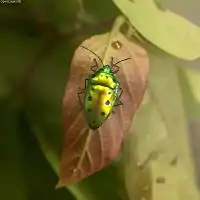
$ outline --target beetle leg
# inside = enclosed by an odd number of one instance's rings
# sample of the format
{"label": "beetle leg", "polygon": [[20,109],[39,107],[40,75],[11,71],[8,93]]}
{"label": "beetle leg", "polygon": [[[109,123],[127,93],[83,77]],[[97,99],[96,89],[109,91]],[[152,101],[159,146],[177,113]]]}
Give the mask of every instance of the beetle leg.
{"label": "beetle leg", "polygon": [[124,104],[123,103],[121,100],[120,100],[123,93],[123,89],[121,87],[120,89],[121,91],[118,97],[117,96],[117,100],[118,102],[113,106],[116,107]]}
{"label": "beetle leg", "polygon": [[86,92],[84,91],[86,90],[82,91],[78,93],[77,94],[79,101],[80,104],[82,108],[84,107],[83,102],[81,100],[81,96],[80,95]]}
{"label": "beetle leg", "polygon": [[85,93],[85,92],[87,85],[88,79],[85,79],[85,85],[83,89],[81,88],[78,89],[81,90],[81,91],[77,93],[77,94],[79,101],[80,104],[83,109],[83,103],[82,103],[80,95],[84,93]]}
{"label": "beetle leg", "polygon": [[78,89],[83,91],[84,90],[85,92],[87,85],[88,79],[85,79],[85,85],[83,89],[79,87]]}
{"label": "beetle leg", "polygon": [[[117,106],[123,105],[123,102],[120,100],[123,93],[123,89],[121,87],[120,89],[121,91],[117,98],[117,102],[115,103],[114,107],[119,107]],[[115,110],[112,110],[112,113],[115,114]]]}
{"label": "beetle leg", "polygon": [[121,88],[118,89],[121,91],[118,97],[118,99],[121,99],[121,97],[123,93],[123,89]]}
{"label": "beetle leg", "polygon": [[113,70],[113,74],[115,74],[119,72],[120,67],[116,65],[112,65],[117,69]]}
{"label": "beetle leg", "polygon": [[97,72],[98,68],[98,64],[96,59],[94,57],[93,61],[95,62],[95,65],[91,67],[91,69],[95,74]]}
{"label": "beetle leg", "polygon": [[119,70],[121,68],[115,64],[114,63],[114,59],[115,58],[111,57],[111,66],[117,68],[114,70],[112,70],[112,73],[116,74]]}
{"label": "beetle leg", "polygon": [[119,106],[124,104],[122,103],[124,102],[120,101],[114,105],[114,107],[118,107]]}

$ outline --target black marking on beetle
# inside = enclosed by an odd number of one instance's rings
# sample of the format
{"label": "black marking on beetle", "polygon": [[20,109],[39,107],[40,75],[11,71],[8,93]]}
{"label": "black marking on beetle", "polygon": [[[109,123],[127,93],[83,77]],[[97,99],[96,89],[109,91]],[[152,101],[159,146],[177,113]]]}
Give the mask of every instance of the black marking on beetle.
{"label": "black marking on beetle", "polygon": [[91,89],[93,92],[95,90],[93,86]]}
{"label": "black marking on beetle", "polygon": [[105,77],[108,79],[108,76]]}
{"label": "black marking on beetle", "polygon": [[108,93],[109,94],[111,94],[110,90]]}
{"label": "black marking on beetle", "polygon": [[101,115],[104,116],[105,116],[105,112],[101,112]]}
{"label": "black marking on beetle", "polygon": [[108,100],[104,103],[107,105],[111,104],[110,103],[110,101]]}
{"label": "black marking on beetle", "polygon": [[116,81],[113,77],[112,81],[113,79],[113,82],[117,82]]}
{"label": "black marking on beetle", "polygon": [[88,101],[92,101],[92,97],[90,95],[88,98]]}
{"label": "black marking on beetle", "polygon": [[93,110],[89,108],[88,109],[87,111],[90,112]]}

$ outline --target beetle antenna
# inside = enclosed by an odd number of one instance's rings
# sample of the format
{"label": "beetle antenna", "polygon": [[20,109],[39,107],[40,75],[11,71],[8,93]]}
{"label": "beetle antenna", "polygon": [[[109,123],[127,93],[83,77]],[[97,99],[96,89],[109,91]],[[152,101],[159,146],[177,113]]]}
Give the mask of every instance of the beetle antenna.
{"label": "beetle antenna", "polygon": [[86,47],[82,46],[79,46],[91,52],[92,53],[99,59],[103,66],[104,66],[102,59],[95,53],[91,50]]}
{"label": "beetle antenna", "polygon": [[127,58],[122,60],[121,60],[114,64],[115,65],[121,62],[131,59],[132,58]]}

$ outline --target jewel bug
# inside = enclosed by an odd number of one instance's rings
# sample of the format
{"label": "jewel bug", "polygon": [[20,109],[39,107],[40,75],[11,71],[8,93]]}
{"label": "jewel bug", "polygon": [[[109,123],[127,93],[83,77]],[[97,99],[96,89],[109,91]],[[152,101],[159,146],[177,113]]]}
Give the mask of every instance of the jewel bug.
{"label": "jewel bug", "polygon": [[[130,59],[131,58],[127,58],[114,63],[113,61],[113,57],[111,57],[111,65],[104,65],[104,64],[100,57],[91,50],[81,45],[81,47],[91,52],[98,58],[102,65],[99,69],[99,67],[96,59],[94,59],[95,65],[91,67],[92,74],[88,76],[85,80],[85,85],[84,89],[79,89],[81,90],[78,94],[79,101],[84,111],[85,118],[89,128],[94,130],[99,128],[107,119],[113,111],[113,108],[124,104],[120,99],[124,90],[120,87],[120,83],[116,75],[120,68],[117,64],[123,61]],[[82,103],[80,95],[84,93],[84,100]]]}

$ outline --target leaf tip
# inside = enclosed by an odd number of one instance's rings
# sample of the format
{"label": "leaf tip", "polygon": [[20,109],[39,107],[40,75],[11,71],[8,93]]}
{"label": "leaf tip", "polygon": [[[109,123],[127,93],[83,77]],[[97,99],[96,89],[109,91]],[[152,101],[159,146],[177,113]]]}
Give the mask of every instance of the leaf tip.
{"label": "leaf tip", "polygon": [[59,189],[63,187],[64,187],[63,182],[59,180],[55,187],[55,189]]}

